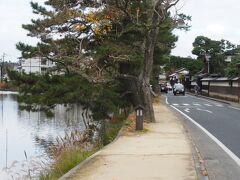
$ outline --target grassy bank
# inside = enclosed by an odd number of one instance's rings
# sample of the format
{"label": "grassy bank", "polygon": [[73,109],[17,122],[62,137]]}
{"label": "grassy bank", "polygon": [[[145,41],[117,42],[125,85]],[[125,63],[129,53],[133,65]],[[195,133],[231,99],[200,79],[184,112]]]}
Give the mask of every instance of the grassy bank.
{"label": "grassy bank", "polygon": [[122,117],[118,117],[118,119],[110,122],[106,123],[105,131],[103,139],[103,142],[102,142],[104,146],[110,143],[115,139],[119,132],[119,131],[122,127],[124,123],[124,119]]}
{"label": "grassy bank", "polygon": [[124,123],[123,118],[117,118],[117,121],[115,118],[114,121],[107,122],[105,126],[105,131],[102,142],[101,143],[97,143],[87,150],[78,145],[73,145],[73,147],[67,148],[65,148],[55,157],[54,162],[49,171],[50,172],[44,172],[44,174],[41,174],[40,179],[43,180],[54,180],[59,178],[87,158],[99,150],[104,146],[108,144],[113,141],[116,137],[119,131],[123,125]]}
{"label": "grassy bank", "polygon": [[98,150],[99,149],[94,149],[90,151],[84,151],[78,148],[74,148],[72,149],[68,149],[62,152],[59,156],[55,161],[51,168],[51,170],[46,174],[41,174],[40,176],[40,180],[54,180],[59,178],[70,170],[88,157],[90,156]]}

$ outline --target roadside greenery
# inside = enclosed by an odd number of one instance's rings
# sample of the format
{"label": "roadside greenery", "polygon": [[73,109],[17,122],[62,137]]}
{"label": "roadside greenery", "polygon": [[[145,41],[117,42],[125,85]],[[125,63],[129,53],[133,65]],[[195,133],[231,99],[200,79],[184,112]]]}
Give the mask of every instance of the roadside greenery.
{"label": "roadside greenery", "polygon": [[235,54],[232,58],[232,60],[227,66],[225,69],[225,74],[228,76],[232,76],[232,77],[240,75],[240,73],[238,67],[240,64],[239,65],[240,61],[240,50],[238,49],[236,49],[236,53]]}
{"label": "roadside greenery", "polygon": [[[39,179],[42,180],[54,180],[58,179],[81,162],[90,156],[96,151],[99,149],[90,150],[92,151],[87,151],[76,148],[74,149],[66,149],[56,160],[51,168],[51,170],[46,174],[41,174]],[[46,173],[45,171],[44,173]]]}
{"label": "roadside greenery", "polygon": [[[152,1],[154,0],[133,1],[129,0],[125,1],[70,1],[60,0],[58,1],[46,0],[42,6],[37,3],[31,2],[33,12],[40,17],[32,20],[31,24],[26,24],[22,27],[27,30],[29,36],[38,38],[41,41],[35,46],[28,45],[22,42],[17,43],[17,49],[22,52],[22,58],[31,58],[36,56],[50,60],[56,63],[56,67],[49,71],[47,75],[39,78],[34,75],[23,75],[28,81],[21,81],[20,92],[21,100],[30,107],[34,107],[38,104],[44,109],[49,108],[55,104],[64,102],[81,104],[87,109],[93,112],[98,111],[99,118],[107,118],[107,114],[114,109],[142,104],[145,108],[146,114],[146,118],[150,121],[154,121],[154,119],[150,89],[150,79],[155,76],[158,68],[154,68],[154,75],[152,75],[153,64],[157,65],[163,63],[167,58],[177,39],[171,32],[176,28],[185,29],[189,28],[187,22],[191,18],[183,14],[172,14],[170,9],[178,3],[178,0]],[[88,93],[100,98],[91,98],[87,101],[77,98]],[[51,96],[46,89],[51,88],[46,83],[54,83],[55,89],[51,91]],[[13,80],[18,81],[20,77],[15,75],[9,77]],[[100,111],[91,105],[97,102],[98,108],[105,107]],[[71,90],[65,86],[74,83],[75,87],[71,85]],[[74,81],[68,76],[77,78],[79,81]],[[117,98],[109,98],[109,94],[112,97],[118,97],[118,101],[112,100]],[[57,80],[52,82],[50,76]],[[34,100],[31,95],[37,96]],[[97,87],[100,91],[94,89]],[[36,91],[39,91],[38,96]]]}
{"label": "roadside greenery", "polygon": [[209,56],[209,69],[211,74],[218,74],[224,76],[225,74],[225,69],[228,63],[224,60],[228,57],[226,56],[231,56],[235,55],[236,51],[236,46],[234,45],[230,42],[226,40],[221,40],[219,41],[210,39],[210,38],[203,36],[198,36],[193,43],[193,48],[192,53],[197,56],[197,59],[203,61],[204,65],[204,67],[203,72],[207,73],[208,65],[207,58],[206,60],[206,55]]}
{"label": "roadside greenery", "polygon": [[94,138],[94,129],[90,129],[82,133],[77,131],[69,133],[71,134],[66,134],[64,138],[59,138],[56,142],[46,149],[46,151],[49,155],[49,156],[53,158],[53,162],[48,171],[45,171],[40,174],[40,180],[52,180],[57,179],[64,175],[70,170],[90,156],[99,150],[104,146],[110,143],[115,139],[118,134],[120,129],[124,126],[125,118],[121,115],[114,118],[106,122],[105,126],[105,130],[101,139],[98,138],[94,140],[91,138]]}
{"label": "roadside greenery", "polygon": [[19,88],[20,96],[18,96],[18,100],[20,103],[24,103],[25,108],[31,110],[35,111],[42,110],[46,112],[51,116],[51,111],[55,106],[57,104],[61,104],[65,105],[72,104],[78,104],[82,106],[85,111],[92,110],[92,118],[95,120],[100,120],[106,118],[108,118],[108,114],[116,111],[117,107],[126,106],[127,102],[121,98],[118,92],[121,88],[118,84],[114,83],[98,84],[91,84],[85,79],[78,75],[74,74],[68,74],[63,76],[47,74],[42,76],[35,74],[21,74],[13,71],[9,72],[9,76],[14,79],[15,86]]}
{"label": "roadside greenery", "polygon": [[169,61],[166,64],[165,68],[166,72],[170,72],[170,73],[182,68],[187,68],[185,69],[189,70],[190,75],[192,76],[201,71],[203,67],[203,61],[191,58],[192,57],[186,58],[175,56],[171,56]]}
{"label": "roadside greenery", "polygon": [[120,129],[124,126],[125,119],[122,117],[116,117],[114,121],[110,121],[105,124],[105,131],[103,135],[102,141],[103,145],[107,145],[108,144],[114,140],[118,134]]}

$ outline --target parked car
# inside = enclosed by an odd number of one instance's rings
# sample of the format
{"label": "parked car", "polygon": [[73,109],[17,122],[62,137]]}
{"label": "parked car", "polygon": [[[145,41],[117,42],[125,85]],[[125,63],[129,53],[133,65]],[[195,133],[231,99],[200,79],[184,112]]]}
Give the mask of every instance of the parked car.
{"label": "parked car", "polygon": [[183,84],[179,83],[175,83],[173,89],[173,94],[175,95],[180,94],[185,95],[185,89]]}
{"label": "parked car", "polygon": [[167,83],[167,87],[169,91],[170,90],[171,92],[172,88],[171,84]]}
{"label": "parked car", "polygon": [[168,92],[167,84],[160,84],[160,88],[161,92],[169,93]]}

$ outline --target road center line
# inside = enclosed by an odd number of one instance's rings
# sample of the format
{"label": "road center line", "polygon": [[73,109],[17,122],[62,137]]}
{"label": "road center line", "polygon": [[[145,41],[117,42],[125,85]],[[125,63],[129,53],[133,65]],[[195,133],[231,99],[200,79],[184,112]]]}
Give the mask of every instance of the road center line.
{"label": "road center line", "polygon": [[[183,112],[177,108],[171,105],[169,106],[171,107],[187,118],[188,120],[194,124],[199,128],[207,135],[217,144],[234,160],[238,165],[239,167],[240,165],[240,159],[229,149],[219,140],[213,135],[202,126],[199,124],[194,120]],[[167,97],[166,98],[166,102],[168,102]]]}

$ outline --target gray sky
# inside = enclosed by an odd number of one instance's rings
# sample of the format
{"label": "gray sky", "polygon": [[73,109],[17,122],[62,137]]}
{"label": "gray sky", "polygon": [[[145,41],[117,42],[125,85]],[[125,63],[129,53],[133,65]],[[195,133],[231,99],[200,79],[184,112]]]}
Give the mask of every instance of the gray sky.
{"label": "gray sky", "polygon": [[[238,19],[239,15],[238,13],[240,10],[240,0],[181,0],[183,4],[179,5],[180,11],[192,16],[191,30],[187,32],[182,32],[178,31],[174,32],[179,36],[179,40],[176,45],[178,46],[173,50],[172,54],[182,56],[192,56],[191,52],[192,48],[192,44],[196,36],[203,35],[216,40],[225,39],[235,44],[240,44],[240,24]],[[33,16],[31,8],[28,0],[0,0],[0,20],[1,24],[0,31],[0,58],[3,53],[7,53],[6,54],[5,60],[17,61],[17,57],[20,57],[20,52],[15,49],[15,44],[20,41],[25,42],[32,44],[37,41],[33,39],[26,36],[27,32],[21,28],[22,24],[30,22],[30,20]],[[44,2],[44,0],[36,0],[39,2]]]}
{"label": "gray sky", "polygon": [[26,36],[27,32],[21,28],[22,24],[24,24],[30,22],[30,21],[33,16],[29,1],[30,0],[0,0],[0,21],[1,25],[0,30],[0,58],[2,58],[2,53],[6,53],[5,61],[6,60],[17,61],[17,58],[20,57],[20,52],[16,50],[15,46],[19,41],[26,42],[32,44],[35,40]]}
{"label": "gray sky", "polygon": [[189,15],[192,16],[191,29],[189,32],[176,32],[179,36],[179,40],[176,45],[177,46],[172,53],[176,55],[185,56],[191,56],[192,44],[196,36],[202,35],[206,36],[212,39],[219,40],[224,39],[228,40],[234,44],[240,44],[240,25],[239,21],[240,1],[238,0],[184,0],[184,7],[180,10]]}

